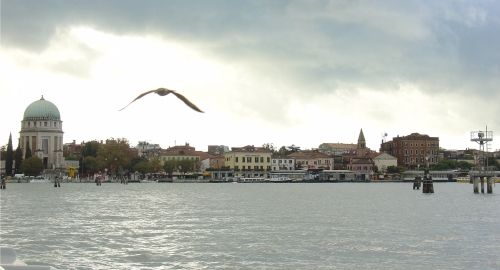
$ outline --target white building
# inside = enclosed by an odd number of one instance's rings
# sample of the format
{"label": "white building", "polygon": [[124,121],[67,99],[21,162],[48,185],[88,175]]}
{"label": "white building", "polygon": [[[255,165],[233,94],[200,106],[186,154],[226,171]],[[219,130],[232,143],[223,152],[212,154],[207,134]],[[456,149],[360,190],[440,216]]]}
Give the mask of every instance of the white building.
{"label": "white building", "polygon": [[385,153],[382,153],[372,159],[374,163],[374,165],[378,167],[379,172],[386,172],[388,167],[392,166],[397,167],[397,158],[389,154]]}
{"label": "white building", "polygon": [[64,168],[65,164],[63,154],[63,138],[62,123],[59,110],[54,104],[42,98],[30,104],[26,109],[21,123],[20,140],[20,144],[25,158],[27,147],[31,150],[32,156],[36,156],[42,160],[45,169],[57,169]]}
{"label": "white building", "polygon": [[144,141],[139,141],[136,147],[135,147],[138,151],[138,156],[143,157],[149,158],[154,157],[158,157],[160,154],[162,149],[159,144],[154,144]]}
{"label": "white building", "polygon": [[288,158],[284,157],[286,158],[272,158],[271,161],[271,170],[274,171],[281,171],[285,170],[288,171],[295,170],[295,159],[293,158]]}

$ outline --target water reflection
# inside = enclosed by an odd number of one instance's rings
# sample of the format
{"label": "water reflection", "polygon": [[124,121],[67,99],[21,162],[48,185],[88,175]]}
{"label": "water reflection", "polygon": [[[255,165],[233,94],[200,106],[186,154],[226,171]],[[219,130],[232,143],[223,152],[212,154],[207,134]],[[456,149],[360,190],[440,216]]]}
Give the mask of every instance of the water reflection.
{"label": "water reflection", "polygon": [[435,268],[500,269],[500,259],[497,254],[500,247],[500,213],[497,206],[500,200],[498,195],[474,195],[470,186],[453,183],[435,184],[435,194],[428,196],[412,190],[408,184],[196,184],[105,184],[100,187],[89,184],[65,184],[60,190],[42,185],[12,184],[1,195],[1,243],[18,249],[19,256],[28,263],[47,264],[59,269],[247,269],[253,268],[282,269],[340,268],[345,269],[373,268],[378,269],[424,269]]}

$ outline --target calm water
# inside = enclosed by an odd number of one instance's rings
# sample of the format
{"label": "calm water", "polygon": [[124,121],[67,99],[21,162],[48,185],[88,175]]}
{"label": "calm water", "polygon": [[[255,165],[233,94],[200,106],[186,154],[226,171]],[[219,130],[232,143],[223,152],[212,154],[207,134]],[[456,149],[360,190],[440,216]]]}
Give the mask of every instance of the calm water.
{"label": "calm water", "polygon": [[14,247],[21,259],[30,264],[46,264],[58,269],[500,269],[500,186],[496,186],[493,195],[474,195],[470,184],[435,183],[435,194],[427,195],[412,190],[411,184],[395,183],[373,184],[353,184],[349,183],[325,184],[104,184],[100,187],[90,184],[64,184],[58,190],[47,184],[8,184],[7,190],[1,191],[0,234],[1,245]]}

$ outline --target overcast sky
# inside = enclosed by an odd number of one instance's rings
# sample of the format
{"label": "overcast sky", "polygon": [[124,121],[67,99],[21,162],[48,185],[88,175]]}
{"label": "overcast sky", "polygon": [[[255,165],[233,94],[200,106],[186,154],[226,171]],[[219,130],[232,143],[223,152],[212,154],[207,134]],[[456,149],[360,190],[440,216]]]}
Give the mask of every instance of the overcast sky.
{"label": "overcast sky", "polygon": [[[500,135],[500,1],[354,1],[281,1],[277,0],[225,1],[141,1],[1,0],[0,102],[0,145],[6,144],[11,131],[16,148],[24,109],[43,96],[59,108],[63,122],[64,142],[126,137],[134,146],[138,141],[157,143],[164,147],[188,143],[205,152],[208,145],[223,144],[231,147],[272,143],[277,146],[296,144],[303,149],[316,148],[322,143],[355,143],[362,127],[369,147],[378,151],[384,132],[388,139],[417,132],[440,138],[440,146],[449,149],[478,148],[470,139],[470,131],[488,128]],[[190,99],[206,113],[201,114],[191,110],[173,96],[148,95],[122,111],[117,111],[142,92],[160,87],[175,89]],[[491,149],[500,149],[500,137],[495,135]]]}

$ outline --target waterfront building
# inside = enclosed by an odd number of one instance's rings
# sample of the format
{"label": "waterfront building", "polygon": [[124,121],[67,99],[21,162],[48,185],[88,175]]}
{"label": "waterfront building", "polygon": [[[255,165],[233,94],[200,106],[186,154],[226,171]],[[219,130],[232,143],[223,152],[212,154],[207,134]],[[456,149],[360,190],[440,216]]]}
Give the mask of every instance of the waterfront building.
{"label": "waterfront building", "polygon": [[149,159],[154,157],[158,157],[160,154],[162,149],[159,144],[155,144],[144,141],[139,141],[136,147],[135,148],[138,152],[138,156],[143,157]]}
{"label": "waterfront building", "polygon": [[64,169],[65,165],[63,154],[63,134],[61,117],[58,108],[52,102],[45,100],[42,95],[41,99],[33,102],[26,108],[21,122],[20,143],[24,159],[28,147],[31,151],[32,155],[42,159],[44,169]]}
{"label": "waterfront building", "polygon": [[224,145],[209,145],[208,148],[208,153],[215,156],[218,155],[222,155],[226,152],[229,152],[229,147]]}
{"label": "waterfront building", "polygon": [[200,171],[211,170],[218,170],[223,169],[225,162],[224,156],[216,156],[206,153],[204,154],[206,155],[202,155],[200,163]]}
{"label": "waterfront building", "polygon": [[318,148],[320,152],[330,155],[339,156],[349,153],[357,149],[357,144],[336,143],[321,143]]}
{"label": "waterfront building", "polygon": [[274,171],[288,171],[295,170],[296,168],[295,158],[286,157],[277,157],[271,159],[271,170]]}
{"label": "waterfront building", "polygon": [[302,151],[296,152],[288,155],[287,158],[296,160],[295,161],[297,168],[301,169],[328,170],[334,170],[334,158],[330,155],[323,153],[318,150],[304,150]]}
{"label": "waterfront building", "polygon": [[211,155],[209,159],[209,164],[210,168],[217,169],[222,169],[224,166],[225,168],[225,159],[223,155]]}
{"label": "waterfront building", "polygon": [[225,166],[232,170],[236,172],[249,172],[247,173],[235,173],[244,177],[264,176],[264,172],[271,171],[271,158],[272,152],[266,148],[260,147],[256,147],[252,145],[241,147],[232,147],[231,151],[224,153],[225,162]]}
{"label": "waterfront building", "polygon": [[79,144],[78,145],[74,139],[72,143],[67,143],[63,144],[63,156],[66,158],[79,159],[81,156],[84,143]]}
{"label": "waterfront building", "polygon": [[169,161],[175,161],[180,162],[178,161],[188,160],[193,162],[193,166],[192,170],[195,171],[200,168],[200,161],[209,157],[207,153],[195,150],[195,148],[190,146],[187,142],[185,145],[176,146],[170,147],[165,150],[161,151],[159,158],[162,163],[162,165]]}
{"label": "waterfront building", "polygon": [[389,154],[385,153],[380,153],[377,155],[372,159],[374,164],[378,169],[379,173],[385,173],[390,166],[397,167],[397,158]]}
{"label": "waterfront building", "polygon": [[393,140],[381,144],[380,152],[384,152],[396,157],[398,161],[398,166],[405,166],[408,168],[413,168],[424,167],[428,165],[432,165],[437,163],[439,159],[439,138],[417,133],[413,133],[409,135],[401,137],[394,137]]}
{"label": "waterfront building", "polygon": [[347,165],[347,169],[353,171],[355,176],[355,179],[359,181],[366,181],[371,179],[373,175],[374,171],[373,169],[374,165],[373,158],[375,157],[376,153],[367,148],[366,144],[366,140],[364,136],[363,130],[361,128],[358,138],[358,140],[355,151],[348,154],[349,160],[349,164]]}

